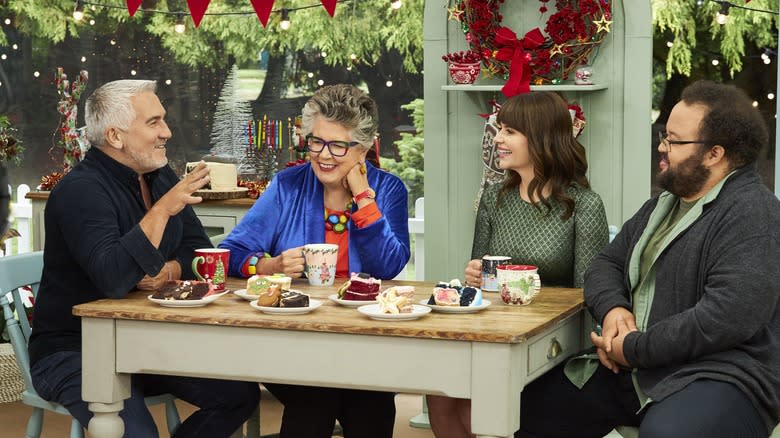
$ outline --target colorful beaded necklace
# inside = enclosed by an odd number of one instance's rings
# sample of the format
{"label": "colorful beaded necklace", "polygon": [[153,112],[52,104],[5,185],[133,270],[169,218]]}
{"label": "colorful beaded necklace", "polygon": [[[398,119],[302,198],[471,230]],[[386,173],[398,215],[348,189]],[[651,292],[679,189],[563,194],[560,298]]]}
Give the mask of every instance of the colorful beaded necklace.
{"label": "colorful beaded necklace", "polygon": [[325,208],[324,215],[325,227],[326,231],[332,231],[338,234],[344,233],[347,229],[347,224],[351,217],[351,211],[354,203],[351,200],[347,205],[344,211],[329,210],[326,206]]}

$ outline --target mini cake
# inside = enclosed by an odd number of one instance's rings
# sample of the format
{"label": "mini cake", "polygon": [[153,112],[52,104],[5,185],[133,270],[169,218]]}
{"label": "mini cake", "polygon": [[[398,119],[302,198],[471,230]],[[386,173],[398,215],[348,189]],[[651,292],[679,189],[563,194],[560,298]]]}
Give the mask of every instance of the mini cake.
{"label": "mini cake", "polygon": [[413,303],[415,288],[412,286],[396,286],[387,289],[376,296],[376,300],[378,303],[380,308],[380,312],[388,314],[411,313],[413,310]]}
{"label": "mini cake", "polygon": [[247,279],[246,294],[249,295],[260,295],[263,293],[267,292],[272,283],[263,275],[253,275]]}
{"label": "mini cake", "polygon": [[353,273],[351,277],[338,291],[339,299],[359,301],[370,301],[375,300],[379,292],[381,285],[381,280],[376,279],[365,273]]}
{"label": "mini cake", "polygon": [[441,306],[460,306],[460,296],[457,290],[452,288],[444,288],[438,287],[434,289],[433,294],[434,304]]}
{"label": "mini cake", "polygon": [[265,292],[261,293],[258,297],[257,304],[264,307],[279,307],[279,304],[282,290],[280,286],[276,284],[271,284]]}
{"label": "mini cake", "polygon": [[472,287],[463,287],[459,280],[455,279],[450,282],[439,282],[434,289],[432,294],[427,302],[429,305],[473,307],[482,305],[482,293],[481,289]]}
{"label": "mini cake", "polygon": [[282,290],[289,290],[291,286],[292,278],[284,275],[283,273],[277,273],[264,277],[270,282],[276,284],[280,286]]}
{"label": "mini cake", "polygon": [[280,298],[279,307],[309,307],[309,296],[300,292],[292,290],[287,290],[282,293]]}
{"label": "mini cake", "polygon": [[[223,191],[229,191],[236,190],[238,181],[236,165],[231,163],[206,162],[206,163],[210,170],[210,182],[205,185],[202,189],[206,190]],[[199,163],[197,162],[187,162],[185,173],[190,173]]]}
{"label": "mini cake", "polygon": [[152,296],[151,298],[169,300],[196,300],[201,299],[213,291],[213,287],[210,283],[202,281],[195,281],[187,280],[183,281],[177,280],[169,280],[158,290]]}

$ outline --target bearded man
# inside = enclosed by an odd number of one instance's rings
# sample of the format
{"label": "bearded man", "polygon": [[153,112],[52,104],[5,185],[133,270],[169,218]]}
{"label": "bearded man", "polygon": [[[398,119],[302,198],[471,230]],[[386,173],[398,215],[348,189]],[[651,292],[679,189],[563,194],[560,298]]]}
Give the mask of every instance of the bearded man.
{"label": "bearded man", "polygon": [[683,90],[681,101],[673,108],[658,148],[661,153],[659,183],[665,191],[647,202],[624,226],[613,242],[594,258],[584,277],[585,304],[602,329],[591,334],[594,351],[574,358],[526,387],[521,402],[520,437],[602,437],[617,425],[638,426],[641,438],[710,437],[767,437],[780,419],[780,270],[780,203],[760,180],[755,163],[759,153],[769,140],[764,120],[745,93],[731,86],[701,80]]}

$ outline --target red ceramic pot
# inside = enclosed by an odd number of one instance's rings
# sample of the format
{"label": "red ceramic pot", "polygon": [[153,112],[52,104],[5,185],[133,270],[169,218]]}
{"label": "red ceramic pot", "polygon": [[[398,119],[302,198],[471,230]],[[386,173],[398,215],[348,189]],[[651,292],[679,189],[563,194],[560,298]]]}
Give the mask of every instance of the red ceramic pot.
{"label": "red ceramic pot", "polygon": [[457,84],[471,84],[475,82],[479,76],[480,72],[480,63],[463,63],[449,62],[448,67],[450,76],[453,82]]}

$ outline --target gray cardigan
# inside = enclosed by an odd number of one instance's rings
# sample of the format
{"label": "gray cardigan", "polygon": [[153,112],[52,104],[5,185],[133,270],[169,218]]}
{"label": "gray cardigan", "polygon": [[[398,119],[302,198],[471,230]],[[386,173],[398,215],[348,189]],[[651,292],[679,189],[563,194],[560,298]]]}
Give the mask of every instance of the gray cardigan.
{"label": "gray cardigan", "polygon": [[[628,362],[637,369],[636,377],[642,390],[654,400],[661,400],[698,379],[713,379],[732,383],[745,392],[764,419],[770,432],[780,417],[780,201],[762,184],[752,164],[738,170],[725,182],[718,197],[704,206],[701,216],[660,254],[656,262],[656,285],[646,332],[632,332],[625,338],[624,353]],[[624,226],[613,242],[595,258],[585,275],[584,293],[587,306],[596,320],[601,322],[610,309],[617,307],[632,308],[628,271],[630,257],[657,202],[657,197],[647,202]]]}

